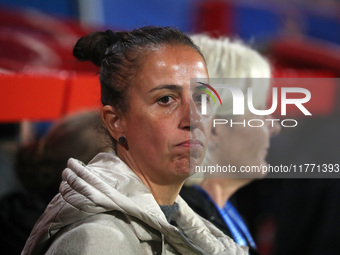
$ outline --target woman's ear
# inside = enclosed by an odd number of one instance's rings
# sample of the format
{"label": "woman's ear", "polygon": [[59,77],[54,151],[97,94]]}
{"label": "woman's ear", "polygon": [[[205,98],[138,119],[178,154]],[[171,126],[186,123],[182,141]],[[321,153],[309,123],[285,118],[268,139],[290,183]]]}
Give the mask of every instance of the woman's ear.
{"label": "woman's ear", "polygon": [[123,119],[121,114],[113,107],[109,105],[107,105],[102,107],[101,112],[100,110],[101,117],[106,127],[113,138],[118,141],[119,137],[125,136],[124,135],[124,119]]}

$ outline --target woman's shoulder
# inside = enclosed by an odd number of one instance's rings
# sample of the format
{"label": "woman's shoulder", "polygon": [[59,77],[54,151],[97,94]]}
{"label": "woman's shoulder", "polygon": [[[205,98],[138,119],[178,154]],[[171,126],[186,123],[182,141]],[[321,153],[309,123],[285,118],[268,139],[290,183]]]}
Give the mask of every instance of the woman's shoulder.
{"label": "woman's shoulder", "polygon": [[97,214],[76,222],[61,230],[54,239],[46,254],[112,254],[113,251],[119,251],[119,254],[142,254],[143,247],[140,246],[141,241],[136,232],[137,225],[143,228],[146,226],[141,226],[128,216],[118,211],[112,211],[112,212]]}
{"label": "woman's shoulder", "polygon": [[[234,242],[231,238],[227,236],[210,222],[192,210],[184,200],[179,196],[176,201],[179,205],[180,211],[176,218],[176,222],[187,235],[190,239],[200,247],[204,247],[204,248],[208,254],[216,254],[217,249],[223,252],[217,254],[248,254],[248,248],[246,247],[240,246]],[[198,236],[197,233],[201,233]],[[191,230],[195,229],[195,231]]]}

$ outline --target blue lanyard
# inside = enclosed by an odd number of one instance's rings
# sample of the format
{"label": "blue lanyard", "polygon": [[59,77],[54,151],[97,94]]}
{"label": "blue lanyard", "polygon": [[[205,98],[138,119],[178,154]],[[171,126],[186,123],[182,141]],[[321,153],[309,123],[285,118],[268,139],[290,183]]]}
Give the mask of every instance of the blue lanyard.
{"label": "blue lanyard", "polygon": [[234,239],[237,244],[247,246],[247,239],[250,245],[250,246],[256,249],[256,245],[244,222],[239,214],[235,208],[231,203],[230,200],[226,202],[223,208],[220,208],[213,200],[208,193],[199,186],[195,185],[194,187],[202,193],[215,207],[218,211],[224,222],[229,229]]}
{"label": "blue lanyard", "polygon": [[252,248],[257,249],[256,245],[251,235],[242,218],[230,201],[227,201],[224,206],[223,209],[223,210],[231,219],[236,226],[239,231],[243,234],[249,243]]}

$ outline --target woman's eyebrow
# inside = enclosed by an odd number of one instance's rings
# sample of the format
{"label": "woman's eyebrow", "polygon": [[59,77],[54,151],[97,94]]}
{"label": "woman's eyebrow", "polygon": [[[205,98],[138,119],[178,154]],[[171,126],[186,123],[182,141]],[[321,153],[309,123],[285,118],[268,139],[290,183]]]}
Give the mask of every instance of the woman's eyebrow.
{"label": "woman's eyebrow", "polygon": [[194,87],[192,88],[196,90],[202,89],[200,90],[205,89],[208,87],[202,85],[199,85]]}
{"label": "woman's eyebrow", "polygon": [[167,85],[160,85],[150,90],[149,92],[153,92],[153,91],[165,89],[167,90],[182,91],[183,89],[183,87],[178,85],[171,85],[165,84]]}

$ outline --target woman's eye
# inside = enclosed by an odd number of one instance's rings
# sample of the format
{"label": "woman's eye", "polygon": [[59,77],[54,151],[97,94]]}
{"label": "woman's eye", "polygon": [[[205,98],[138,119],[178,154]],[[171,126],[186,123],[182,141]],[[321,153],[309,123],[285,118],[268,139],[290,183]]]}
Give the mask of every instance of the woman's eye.
{"label": "woman's eye", "polygon": [[206,99],[206,102],[209,103],[210,103],[210,96],[206,94],[199,94],[195,96],[194,95],[193,99],[195,102],[200,103],[203,101],[203,97],[207,98]]}
{"label": "woman's eye", "polygon": [[167,105],[169,104],[174,100],[173,97],[169,96],[164,96],[158,99],[158,103],[162,104],[163,105]]}

